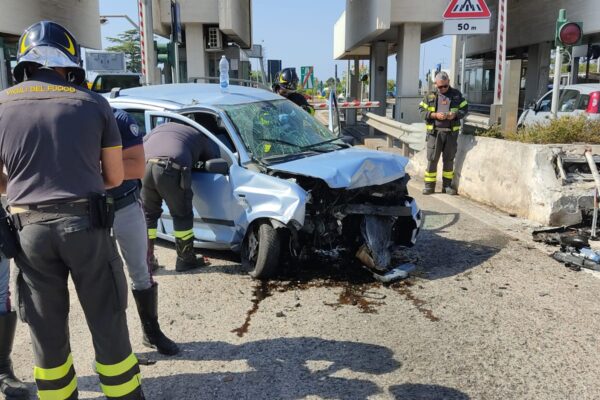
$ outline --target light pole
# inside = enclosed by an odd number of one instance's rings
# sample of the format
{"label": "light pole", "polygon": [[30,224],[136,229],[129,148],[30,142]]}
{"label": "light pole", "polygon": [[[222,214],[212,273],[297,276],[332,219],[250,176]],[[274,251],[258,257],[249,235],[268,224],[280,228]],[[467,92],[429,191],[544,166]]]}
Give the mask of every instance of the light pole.
{"label": "light pole", "polygon": [[139,30],[139,27],[129,16],[125,15],[102,15],[98,18],[100,18],[100,23],[103,25],[107,23],[109,18],[123,18],[127,20],[132,26]]}

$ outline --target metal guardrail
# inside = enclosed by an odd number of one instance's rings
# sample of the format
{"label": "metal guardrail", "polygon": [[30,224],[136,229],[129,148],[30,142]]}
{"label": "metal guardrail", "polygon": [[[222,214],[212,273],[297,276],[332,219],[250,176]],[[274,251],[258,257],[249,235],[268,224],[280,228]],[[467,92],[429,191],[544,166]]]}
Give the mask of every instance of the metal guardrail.
{"label": "metal guardrail", "polygon": [[395,139],[400,141],[403,155],[407,156],[424,148],[425,144],[426,133],[425,124],[406,124],[398,121],[392,120],[386,117],[367,112],[361,119],[371,127],[387,135],[387,139],[388,147],[393,148]]}

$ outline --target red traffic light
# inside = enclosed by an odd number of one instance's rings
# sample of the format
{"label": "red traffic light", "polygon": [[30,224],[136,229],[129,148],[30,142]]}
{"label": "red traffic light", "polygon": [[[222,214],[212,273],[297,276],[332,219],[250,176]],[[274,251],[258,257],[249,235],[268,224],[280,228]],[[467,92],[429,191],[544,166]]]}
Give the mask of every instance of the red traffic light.
{"label": "red traffic light", "polygon": [[560,27],[559,36],[560,41],[565,45],[569,46],[577,44],[580,40],[582,36],[582,30],[578,23],[570,22],[565,24]]}

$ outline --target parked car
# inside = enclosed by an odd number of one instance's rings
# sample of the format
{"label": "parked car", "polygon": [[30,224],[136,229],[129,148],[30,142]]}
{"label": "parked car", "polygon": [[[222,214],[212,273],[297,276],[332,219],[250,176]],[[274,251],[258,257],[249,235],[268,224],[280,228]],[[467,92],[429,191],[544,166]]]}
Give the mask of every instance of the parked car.
{"label": "parked car", "polygon": [[[324,127],[314,118],[293,103],[265,90],[231,85],[224,93],[217,84],[186,84],[149,86],[114,92],[107,98],[113,107],[126,110],[142,124],[144,134],[160,123],[175,121],[195,127],[213,142],[214,157],[193,172],[195,246],[200,248],[233,250],[241,253],[242,262],[255,278],[265,278],[275,274],[282,258],[305,259],[317,254],[336,256],[339,252],[354,255],[360,250],[361,260],[382,274],[395,268],[390,256],[394,246],[413,246],[421,224],[421,213],[415,201],[407,192],[406,158],[388,153],[351,147]],[[174,242],[172,220],[167,207],[163,206],[158,237]]]}
{"label": "parked car", "polygon": [[89,88],[91,90],[100,93],[108,93],[114,88],[126,89],[141,86],[141,75],[137,73],[102,73],[95,76],[94,81],[90,83]]}
{"label": "parked car", "polygon": [[[559,100],[557,113],[558,117],[565,116],[585,115],[593,119],[600,119],[600,84],[576,84],[561,87],[559,95]],[[518,122],[518,126],[525,126],[540,123],[546,123],[550,121],[551,117],[552,95],[553,91],[550,90],[529,108],[524,111],[521,115]]]}

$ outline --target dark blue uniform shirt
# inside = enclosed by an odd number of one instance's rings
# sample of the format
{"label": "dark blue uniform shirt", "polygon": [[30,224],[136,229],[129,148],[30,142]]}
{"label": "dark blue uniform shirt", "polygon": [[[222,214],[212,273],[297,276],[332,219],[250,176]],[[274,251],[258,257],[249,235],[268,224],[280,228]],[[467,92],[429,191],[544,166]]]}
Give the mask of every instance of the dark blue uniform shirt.
{"label": "dark blue uniform shirt", "polygon": [[[139,145],[143,145],[143,139],[141,131],[135,119],[126,112],[122,110],[113,108],[113,111],[121,137],[123,148],[123,150]],[[112,197],[116,199],[133,190],[138,186],[139,180],[136,179],[132,180],[124,180],[120,186],[108,190],[108,192]]]}

